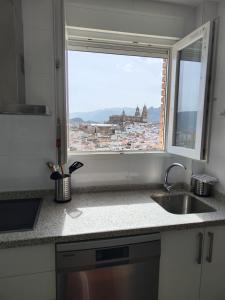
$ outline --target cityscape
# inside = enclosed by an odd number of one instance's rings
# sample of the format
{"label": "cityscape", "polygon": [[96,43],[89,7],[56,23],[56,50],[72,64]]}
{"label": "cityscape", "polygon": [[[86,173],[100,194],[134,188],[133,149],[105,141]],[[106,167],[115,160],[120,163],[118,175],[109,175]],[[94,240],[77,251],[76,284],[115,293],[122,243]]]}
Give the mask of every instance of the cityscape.
{"label": "cityscape", "polygon": [[125,109],[121,109],[121,113],[116,115],[113,114],[109,116],[108,120],[104,122],[99,122],[83,121],[80,117],[70,118],[69,143],[69,150],[79,152],[109,152],[116,151],[120,152],[127,151],[150,151],[163,150],[163,127],[160,121],[160,114],[159,112],[151,123],[151,114],[149,117],[149,110],[145,104],[142,110],[137,106],[134,114],[132,115],[127,114]]}
{"label": "cityscape", "polygon": [[69,152],[105,152],[160,151],[164,150],[164,117],[166,92],[167,64],[167,59],[147,57],[123,55],[74,51],[69,51],[68,59],[69,96]]}

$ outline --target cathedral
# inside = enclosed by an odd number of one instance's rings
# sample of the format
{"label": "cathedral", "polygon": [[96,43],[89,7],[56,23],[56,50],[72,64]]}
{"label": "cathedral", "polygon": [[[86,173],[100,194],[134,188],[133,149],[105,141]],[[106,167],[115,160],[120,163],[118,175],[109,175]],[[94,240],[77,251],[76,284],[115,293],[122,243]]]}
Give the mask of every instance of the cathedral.
{"label": "cathedral", "polygon": [[142,110],[142,114],[140,111],[139,107],[137,106],[135,113],[135,115],[133,116],[126,115],[124,109],[121,115],[113,115],[109,117],[109,119],[108,123],[114,124],[118,124],[128,122],[135,123],[133,122],[146,123],[148,122],[148,111],[146,106],[145,104]]}

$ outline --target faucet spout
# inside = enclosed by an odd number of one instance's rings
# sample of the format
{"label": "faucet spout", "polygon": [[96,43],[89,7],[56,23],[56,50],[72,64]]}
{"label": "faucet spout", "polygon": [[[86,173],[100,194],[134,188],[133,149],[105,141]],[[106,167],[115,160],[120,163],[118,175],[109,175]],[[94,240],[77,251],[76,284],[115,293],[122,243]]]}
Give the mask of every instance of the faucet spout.
{"label": "faucet spout", "polygon": [[174,163],[172,164],[166,169],[164,181],[164,188],[168,191],[170,191],[173,187],[174,185],[173,184],[169,184],[168,181],[168,177],[170,170],[174,167],[180,167],[184,169],[185,171],[186,169],[186,168],[183,164],[179,163]]}

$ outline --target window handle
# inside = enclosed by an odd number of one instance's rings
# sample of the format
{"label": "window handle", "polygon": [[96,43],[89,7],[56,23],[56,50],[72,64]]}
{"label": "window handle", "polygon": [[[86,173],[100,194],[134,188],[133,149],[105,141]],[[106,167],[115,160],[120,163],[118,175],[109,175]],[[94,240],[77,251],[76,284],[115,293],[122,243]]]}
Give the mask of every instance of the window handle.
{"label": "window handle", "polygon": [[209,243],[208,254],[206,258],[207,262],[210,263],[212,262],[213,249],[214,237],[214,233],[210,232],[208,232]]}
{"label": "window handle", "polygon": [[200,232],[198,235],[198,242],[199,242],[198,246],[198,250],[197,263],[200,264],[202,263],[202,259],[203,245],[203,233]]}

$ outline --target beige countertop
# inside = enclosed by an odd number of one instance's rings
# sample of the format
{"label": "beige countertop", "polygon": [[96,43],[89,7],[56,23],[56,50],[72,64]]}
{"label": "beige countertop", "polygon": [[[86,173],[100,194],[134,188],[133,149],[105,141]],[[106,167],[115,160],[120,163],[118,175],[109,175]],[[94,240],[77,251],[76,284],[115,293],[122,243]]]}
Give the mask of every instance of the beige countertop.
{"label": "beige countertop", "polygon": [[165,210],[150,197],[154,194],[160,195],[166,193],[161,190],[145,189],[135,190],[115,191],[89,192],[82,192],[74,194],[72,201],[64,204],[58,204],[53,201],[53,197],[49,195],[44,197],[37,223],[33,230],[27,231],[4,233],[0,233],[0,248],[14,247],[18,246],[60,242],[64,242],[104,238],[143,234],[165,231],[176,229],[181,229],[211,225],[225,224],[225,200],[213,198],[201,198],[202,201],[208,203],[216,209],[217,212],[180,215],[170,213]]}

